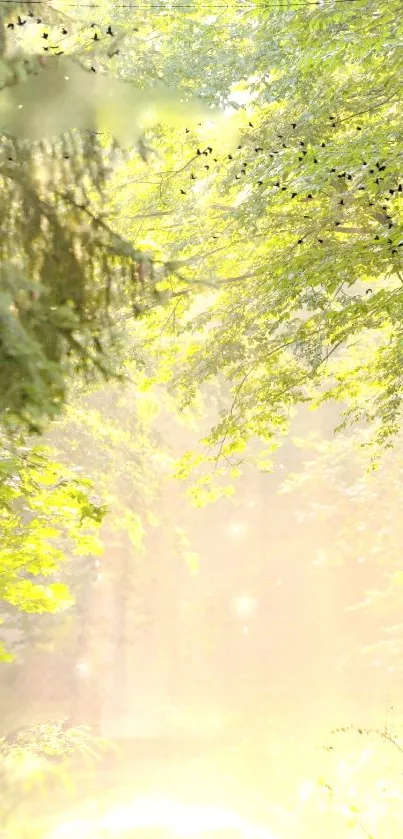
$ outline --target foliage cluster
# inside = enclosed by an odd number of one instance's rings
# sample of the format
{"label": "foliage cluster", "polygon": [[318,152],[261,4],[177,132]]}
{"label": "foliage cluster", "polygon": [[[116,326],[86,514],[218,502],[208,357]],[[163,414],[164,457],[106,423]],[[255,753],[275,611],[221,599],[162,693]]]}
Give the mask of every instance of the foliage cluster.
{"label": "foliage cluster", "polygon": [[[0,596],[2,603],[2,620],[6,622],[5,634],[13,638],[17,613],[32,613],[51,612],[71,606],[72,600],[66,585],[52,580],[69,553],[84,556],[101,551],[97,533],[105,512],[92,493],[92,484],[77,472],[54,460],[51,451],[43,446],[11,446],[2,438],[0,465]],[[7,659],[11,656],[1,647],[0,656]]]}

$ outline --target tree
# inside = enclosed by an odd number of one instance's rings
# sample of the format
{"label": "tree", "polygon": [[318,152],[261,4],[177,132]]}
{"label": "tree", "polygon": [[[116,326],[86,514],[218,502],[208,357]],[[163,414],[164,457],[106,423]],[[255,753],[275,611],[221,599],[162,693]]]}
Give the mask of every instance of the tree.
{"label": "tree", "polygon": [[117,696],[115,716],[118,711],[119,698],[124,706],[127,693],[125,679],[125,664],[129,649],[147,630],[152,602],[152,592],[163,570],[155,553],[158,537],[153,536],[153,530],[167,529],[159,513],[160,497],[158,458],[164,460],[162,445],[157,446],[149,423],[153,413],[152,405],[146,406],[132,385],[123,391],[111,384],[106,388],[93,388],[92,392],[77,394],[75,401],[66,407],[64,419],[53,427],[52,438],[63,459],[67,461],[72,455],[90,470],[102,499],[108,506],[108,516],[103,524],[101,534],[104,552],[94,575],[84,576],[80,566],[73,568],[71,586],[76,593],[76,607],[73,613],[73,623],[67,637],[67,655],[76,667],[76,689],[70,691],[74,719],[99,724],[101,715],[112,694]]}
{"label": "tree", "polygon": [[[273,450],[279,445],[297,405],[308,401],[313,406],[329,399],[339,400],[345,409],[345,420],[371,423],[376,452],[390,445],[401,417],[401,227],[403,184],[400,180],[400,128],[398,98],[401,22],[395,3],[381,10],[371,1],[359,10],[350,4],[240,10],[230,25],[232,10],[206,18],[199,9],[181,18],[181,44],[186,43],[189,88],[203,88],[206,99],[234,109],[227,126],[235,125],[241,136],[229,146],[191,131],[171,140],[169,171],[157,158],[149,163],[154,177],[136,196],[122,177],[118,200],[142,221],[144,239],[152,238],[155,254],[169,247],[176,264],[176,274],[157,285],[169,308],[148,320],[161,356],[160,330],[163,324],[165,343],[159,379],[168,383],[183,405],[191,404],[201,385],[219,374],[229,383],[230,399],[205,442],[209,452],[188,460],[186,470],[206,459],[218,475],[222,464],[238,468],[253,437],[264,445],[263,466],[270,468]],[[175,66],[180,44],[167,37],[158,53],[158,73],[163,77]],[[208,43],[218,65],[225,51],[229,59],[221,73],[202,78],[200,52]],[[214,286],[192,310],[200,282]],[[153,208],[148,220],[143,208],[145,201]],[[124,231],[127,223],[121,216],[119,230]],[[166,149],[166,134],[159,145]]]}
{"label": "tree", "polygon": [[[2,526],[6,535],[1,558],[2,597],[15,622],[15,609],[22,612],[52,610],[72,601],[65,587],[33,585],[31,577],[53,574],[69,549],[88,552],[99,548],[96,541],[88,540],[82,521],[99,524],[105,509],[90,500],[89,483],[55,461],[42,448],[18,442],[10,448],[8,434],[14,435],[19,427],[40,434],[43,419],[57,416],[65,402],[67,385],[74,376],[118,376],[122,365],[121,323],[137,312],[136,299],[139,287],[152,298],[154,293],[153,264],[144,248],[138,249],[108,224],[102,211],[106,186],[112,170],[124,159],[117,146],[114,116],[121,115],[119,141],[131,142],[144,157],[145,149],[141,136],[146,109],[152,104],[159,116],[199,118],[200,106],[180,103],[174,93],[162,100],[161,90],[146,93],[114,78],[113,74],[93,75],[91,62],[96,50],[93,27],[66,24],[65,16],[40,3],[23,18],[18,3],[9,3],[0,12],[0,126],[3,133],[0,172],[2,184],[0,267],[0,419],[5,433],[1,435],[3,511]],[[107,67],[113,57],[104,46],[97,59]],[[70,40],[69,55],[60,49],[61,30]],[[102,107],[102,95],[109,98],[108,107]],[[110,140],[98,131],[109,128]],[[64,545],[56,547],[54,542],[65,537]],[[66,133],[67,123],[76,129]],[[82,62],[76,55],[84,53]]]}
{"label": "tree", "polygon": [[[103,387],[83,388],[77,381],[61,418],[53,423],[45,439],[60,464],[80,463],[80,474],[91,473],[100,508],[108,510],[98,535],[103,551],[99,557],[96,551],[81,556],[65,541],[65,558],[57,568],[57,580],[68,587],[72,602],[63,614],[22,616],[18,622],[18,646],[15,640],[12,649],[19,657],[13,671],[19,694],[24,695],[24,685],[31,685],[33,672],[42,674],[30,689],[30,720],[36,720],[43,710],[46,718],[69,715],[77,722],[110,724],[112,717],[118,725],[127,700],[134,694],[136,702],[157,685],[161,686],[166,677],[171,649],[166,639],[171,630],[170,617],[161,607],[161,596],[169,603],[169,580],[176,577],[182,567],[189,567],[189,579],[197,570],[197,555],[192,551],[181,519],[187,512],[179,497],[171,508],[172,499],[180,495],[181,488],[175,485],[170,474],[173,456],[158,419],[163,403],[162,394],[157,398],[141,392],[141,378],[134,362],[128,372],[136,383],[123,389],[111,383]],[[154,663],[139,681],[136,675],[146,657]],[[160,661],[167,646],[168,660],[164,671]],[[173,603],[171,609],[175,618],[177,605]],[[21,717],[25,718],[25,708],[20,708]],[[153,428],[156,420],[160,433]]]}
{"label": "tree", "polygon": [[[0,232],[0,315],[1,321],[0,366],[0,415],[10,423],[21,422],[32,433],[41,429],[41,419],[57,416],[66,397],[66,384],[73,373],[106,377],[117,373],[119,364],[119,321],[136,312],[136,299],[140,287],[151,299],[154,294],[153,264],[145,248],[132,244],[132,236],[123,239],[104,217],[105,187],[119,160],[119,143],[147,155],[142,136],[151,119],[198,120],[202,112],[200,104],[181,102],[173,90],[140,90],[132,83],[118,79],[111,72],[93,73],[96,48],[92,26],[64,28],[62,15],[49,10],[48,4],[36,4],[36,12],[23,19],[16,13],[20,4],[9,3],[0,12],[0,129],[2,133]],[[13,52],[10,42],[18,29],[26,34],[24,45],[32,48]],[[103,40],[102,55],[97,56],[105,70],[112,57]],[[69,54],[60,48],[61,27],[64,41],[70,36]],[[46,50],[47,54],[36,54],[34,46]]]}

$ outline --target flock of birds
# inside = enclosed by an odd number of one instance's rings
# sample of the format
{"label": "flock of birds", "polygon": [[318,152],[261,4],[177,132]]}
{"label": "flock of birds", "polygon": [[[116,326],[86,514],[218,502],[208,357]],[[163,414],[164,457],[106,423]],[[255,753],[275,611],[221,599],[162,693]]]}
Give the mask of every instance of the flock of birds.
{"label": "flock of birds", "polygon": [[[365,177],[365,184],[359,172],[338,171],[336,166],[331,166],[328,172],[330,180],[329,185],[334,187],[336,204],[340,209],[340,217],[331,223],[335,232],[349,232],[343,220],[343,208],[351,206],[351,198],[362,192],[368,195],[367,207],[372,210],[372,220],[379,224],[381,228],[359,229],[350,231],[373,236],[373,241],[389,246],[391,256],[396,256],[403,243],[400,239],[401,231],[399,206],[396,201],[403,193],[403,183],[390,183],[387,161],[368,162],[362,159],[362,173]],[[216,163],[237,161],[238,152],[243,152],[238,171],[234,176],[235,181],[241,181],[249,172],[253,174],[256,188],[268,187],[292,201],[298,200],[304,204],[314,200],[316,196],[293,183],[283,183],[277,178],[273,181],[262,171],[269,158],[273,159],[284,150],[291,150],[295,152],[294,170],[307,162],[320,167],[320,152],[332,141],[322,142],[316,151],[304,140],[297,136],[298,122],[291,122],[289,128],[276,135],[282,146],[265,150],[252,136],[252,143],[246,137],[244,142],[238,145],[236,152],[227,154],[225,159],[215,153],[213,147],[209,145],[202,149],[198,147],[186,168],[190,168],[190,185],[202,175],[211,174]],[[92,30],[91,42],[98,42],[104,39],[116,39],[115,32],[111,24],[102,27],[94,22],[82,28]],[[12,31],[17,27],[24,27],[31,18],[38,26],[43,24],[42,18],[36,16],[30,8],[25,18],[18,15],[16,20],[7,23],[7,29]],[[45,30],[40,38],[45,41],[43,51],[57,56],[64,55],[64,50],[60,48],[60,43],[53,45],[49,43],[49,32]],[[338,121],[334,115],[329,115],[329,128],[338,129]],[[183,184],[179,189],[179,195],[188,196],[189,185]],[[65,24],[61,24],[62,39],[71,36]],[[254,153],[254,161],[245,159],[244,150]],[[119,49],[111,49],[106,56],[111,57],[119,53]],[[362,132],[363,126],[356,124],[356,132]],[[304,245],[304,238],[298,238],[297,245]],[[323,244],[325,240],[319,235],[316,242]],[[248,128],[254,131],[254,124],[249,121]],[[91,65],[90,70],[97,73],[95,67]],[[259,161],[257,175],[255,161]],[[189,134],[191,129],[186,128],[184,133]],[[195,165],[199,160],[200,164],[198,171]],[[311,218],[304,214],[303,219]],[[132,31],[139,31],[137,26]]]}
{"label": "flock of birds", "polygon": [[[373,241],[389,244],[391,254],[395,256],[403,245],[400,217],[401,213],[398,200],[403,194],[403,182],[393,183],[388,175],[388,163],[383,161],[368,162],[363,158],[359,172],[338,171],[337,166],[331,166],[328,170],[330,184],[334,190],[334,209],[340,208],[335,214],[340,217],[331,222],[334,230],[345,233],[373,234]],[[296,186],[294,175],[292,183],[283,183],[277,178],[273,179],[261,173],[262,168],[261,159],[266,163],[268,158],[274,159],[282,151],[273,149],[267,150],[245,137],[244,143],[239,144],[235,153],[228,153],[226,157],[228,161],[236,160],[238,153],[242,152],[240,166],[234,180],[241,180],[249,172],[253,171],[255,184],[258,188],[267,187],[291,201],[298,199],[304,204],[316,200],[314,194]],[[349,209],[352,199],[361,193],[369,193],[366,205],[371,211],[373,221],[382,227],[378,230],[343,226],[351,222],[351,218],[343,219],[343,208]],[[295,169],[307,159],[315,166],[320,164],[320,150],[312,149],[309,144],[296,136],[286,137],[278,132],[277,138],[282,141],[281,148],[293,150],[295,154]],[[219,158],[213,155],[213,148],[208,146],[203,149],[198,148],[188,165],[193,166],[194,162],[204,157],[210,160],[201,166],[208,172],[212,169],[211,162],[220,163]],[[260,174],[256,177],[256,161],[244,159],[245,151],[254,152],[255,160],[261,156],[259,163]],[[337,128],[336,116],[329,117],[331,127]],[[328,147],[332,141],[321,141],[320,149]],[[197,180],[193,167],[190,174],[190,182]],[[181,195],[188,195],[186,185],[179,190]],[[293,122],[290,126],[293,135],[297,128],[297,123]],[[325,240],[318,236],[317,241],[322,245]],[[305,238],[299,238],[297,244],[302,245]],[[249,121],[248,128],[254,129],[253,123]],[[310,215],[303,215],[302,219],[311,219]],[[356,131],[362,131],[362,126],[357,126]]]}
{"label": "flock of birds", "polygon": [[[16,20],[7,23],[6,28],[10,31],[24,27],[30,20],[38,25],[44,25],[41,17],[37,17],[31,8],[27,13],[27,17],[23,19],[19,14]],[[115,33],[112,28],[111,24],[104,28],[94,22],[83,27],[83,29],[90,29],[95,30],[89,43],[101,41],[101,33],[103,30],[107,37],[115,38]],[[60,48],[60,38],[57,44],[50,45],[49,41],[49,32],[45,30],[40,38],[46,42],[42,48],[44,52],[51,52],[55,55],[64,55],[64,50]],[[61,33],[62,39],[70,37],[72,33],[66,28],[66,25],[61,24]],[[108,57],[112,58],[119,53],[119,49],[108,51]],[[138,32],[138,27],[133,27],[131,31]],[[92,67],[93,72],[97,71]]]}

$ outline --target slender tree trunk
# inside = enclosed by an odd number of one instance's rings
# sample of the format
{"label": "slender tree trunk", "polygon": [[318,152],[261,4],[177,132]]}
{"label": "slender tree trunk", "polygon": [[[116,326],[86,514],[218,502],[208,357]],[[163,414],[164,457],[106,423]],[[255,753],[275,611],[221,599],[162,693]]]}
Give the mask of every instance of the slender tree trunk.
{"label": "slender tree trunk", "polygon": [[73,725],[84,724],[89,725],[95,731],[101,731],[106,694],[107,679],[109,666],[107,655],[110,620],[110,605],[108,596],[109,578],[107,573],[102,566],[96,569],[96,573],[88,582],[82,609],[82,625],[78,638],[76,656],[76,678],[71,721]]}
{"label": "slender tree trunk", "polygon": [[130,562],[128,550],[123,547],[121,556],[119,559],[120,572],[118,576],[116,584],[115,604],[115,645],[114,668],[114,682],[116,694],[116,700],[114,704],[119,713],[124,714],[127,710],[127,667],[128,645],[128,601],[130,594],[130,587],[131,583],[130,574]]}

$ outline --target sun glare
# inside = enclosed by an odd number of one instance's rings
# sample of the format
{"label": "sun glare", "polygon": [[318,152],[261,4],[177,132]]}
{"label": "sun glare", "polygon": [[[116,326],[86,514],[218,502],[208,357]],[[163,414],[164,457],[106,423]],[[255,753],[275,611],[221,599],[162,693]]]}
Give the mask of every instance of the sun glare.
{"label": "sun glare", "polygon": [[220,833],[234,837],[245,837],[245,839],[277,839],[272,832],[262,827],[245,821],[236,812],[218,807],[187,804],[169,798],[157,797],[148,797],[143,799],[138,799],[126,805],[113,808],[101,817],[90,819],[83,819],[62,823],[48,835],[46,839],[69,839],[74,835],[75,839],[94,839],[99,836],[106,837],[123,836],[129,832],[131,837],[134,830],[162,830],[165,836],[188,837],[197,837]]}
{"label": "sun glare", "polygon": [[247,528],[246,524],[242,522],[231,522],[227,529],[229,534],[232,538],[236,538],[242,536],[246,534]]}
{"label": "sun glare", "polygon": [[256,599],[252,597],[248,596],[241,596],[236,598],[233,602],[233,607],[237,615],[244,618],[248,617],[255,613],[256,609]]}

